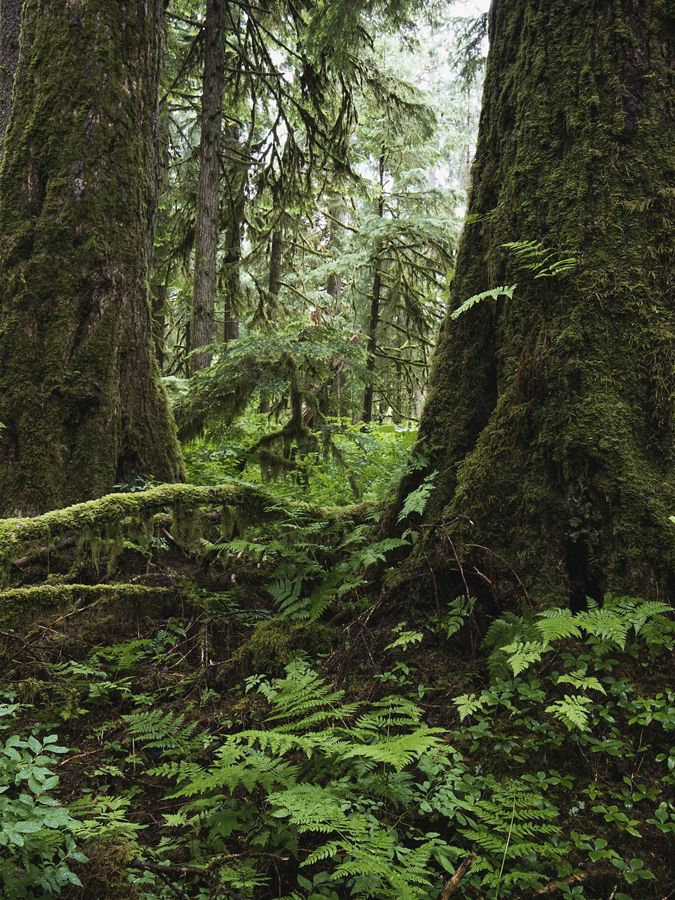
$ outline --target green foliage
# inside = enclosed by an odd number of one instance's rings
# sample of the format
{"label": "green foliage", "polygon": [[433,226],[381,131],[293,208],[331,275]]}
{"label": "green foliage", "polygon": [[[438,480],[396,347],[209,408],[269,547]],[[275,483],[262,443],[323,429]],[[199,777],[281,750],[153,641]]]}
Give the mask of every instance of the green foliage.
{"label": "green foliage", "polygon": [[463,315],[477,304],[485,300],[491,299],[496,300],[502,297],[511,298],[518,285],[514,285],[497,287],[474,295],[466,300],[456,309],[451,313],[451,318],[456,319]]}
{"label": "green foliage", "polygon": [[[200,670],[163,680],[147,693],[128,694],[128,680],[149,685],[184,663],[184,646],[192,640],[190,622],[163,622],[154,634],[95,649],[88,659],[54,667],[52,696],[61,703],[61,683],[77,695],[81,718],[77,728],[89,717],[93,753],[82,796],[65,809],[57,861],[80,863],[76,845],[85,843],[90,859],[104,846],[118,846],[123,876],[148,898],[164,896],[166,879],[196,897],[226,891],[256,898],[277,895],[275,867],[283,863],[289,896],[330,898],[351,896],[431,898],[471,852],[477,855],[462,881],[464,893],[519,898],[571,877],[588,878],[588,898],[599,895],[593,872],[597,863],[608,864],[628,897],[657,878],[646,840],[666,840],[675,830],[675,813],[667,801],[673,773],[667,768],[670,733],[675,725],[675,697],[661,681],[674,628],[664,604],[608,597],[602,618],[595,607],[575,617],[575,632],[564,609],[531,620],[510,614],[492,624],[488,637],[492,657],[502,660],[485,686],[447,700],[447,675],[429,684],[431,665],[418,666],[448,640],[456,641],[474,613],[474,603],[458,597],[439,616],[394,627],[386,651],[395,666],[360,684],[360,674],[338,686],[296,652],[281,678],[257,674],[224,691],[200,685]],[[9,759],[21,754],[20,771],[43,766],[42,795],[60,789],[40,757],[49,753],[53,738],[37,741],[9,738]],[[265,544],[240,538],[235,548],[259,561],[277,561],[286,550],[284,542]],[[37,831],[30,851],[37,862],[27,885],[45,876],[44,835]],[[124,866],[131,858],[168,869],[161,875]],[[360,534],[343,551],[362,553]],[[22,712],[13,700],[4,707],[11,716]],[[380,695],[380,685],[396,685],[395,693]],[[626,617],[620,632],[609,617]],[[110,720],[92,719],[104,708]],[[170,866],[183,866],[184,874],[170,873]],[[473,671],[471,684],[484,676]]]}
{"label": "green foliage", "polygon": [[[51,734],[39,739],[32,734],[26,738],[11,733],[0,745],[0,877],[3,887],[3,896],[10,898],[32,897],[36,888],[47,894],[58,894],[68,885],[82,886],[80,880],[70,867],[75,863],[86,862],[86,858],[77,848],[77,823],[68,810],[55,796],[60,780],[53,770],[68,749],[59,745],[57,735]],[[8,730],[3,720],[12,718],[20,708],[16,705],[0,705],[0,730]]]}
{"label": "green foliage", "polygon": [[573,270],[577,264],[577,259],[570,257],[565,257],[560,252],[546,248],[540,241],[520,241],[518,242],[508,242],[502,245],[513,254],[519,267],[530,274],[535,279],[561,277]]}
{"label": "green foliage", "polygon": [[[324,863],[331,884],[350,886],[350,893],[380,896],[391,890],[403,896],[423,897],[431,886],[425,870],[435,845],[433,841],[419,841],[404,850],[405,836],[398,836],[387,822],[381,794],[391,794],[388,784],[440,745],[440,729],[429,728],[421,722],[421,711],[414,703],[399,697],[389,697],[370,704],[344,702],[344,692],[333,688],[303,662],[295,662],[287,668],[285,677],[273,681],[257,678],[249,679],[249,688],[261,694],[270,705],[262,728],[232,734],[217,750],[213,764],[205,768],[182,764],[154,769],[153,774],[176,779],[177,786],[169,797],[183,802],[176,821],[191,821],[201,836],[236,827],[245,835],[265,834],[267,852],[278,853],[285,846],[293,848],[302,868]],[[299,835],[317,837],[312,851],[300,850]],[[253,802],[256,793],[262,790],[265,803]]]}
{"label": "green foliage", "polygon": [[414,514],[421,516],[423,514],[434,488],[434,481],[438,473],[435,471],[425,477],[421,485],[406,497],[397,520],[399,523],[407,520]]}

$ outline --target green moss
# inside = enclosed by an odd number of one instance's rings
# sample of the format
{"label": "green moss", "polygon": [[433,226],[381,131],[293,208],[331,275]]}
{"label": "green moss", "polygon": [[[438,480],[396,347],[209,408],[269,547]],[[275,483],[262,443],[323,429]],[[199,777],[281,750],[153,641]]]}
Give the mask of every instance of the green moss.
{"label": "green moss", "polygon": [[153,212],[156,198],[154,121],[161,41],[161,2],[112,4],[104,0],[76,4],[66,15],[57,0],[26,0],[24,7],[22,53],[16,78],[15,109],[0,173],[0,278],[4,287],[0,317],[0,421],[6,426],[0,435],[0,513],[28,515],[104,494],[116,485],[145,475],[169,482],[182,478],[182,466],[174,428],[154,357],[147,283]]}
{"label": "green moss", "polygon": [[[514,299],[500,304],[482,304],[458,320],[446,322],[435,359],[427,407],[420,428],[420,445],[439,474],[428,509],[426,536],[410,565],[425,571],[432,556],[438,569],[456,569],[453,546],[478,584],[508,578],[523,598],[516,572],[536,603],[563,603],[576,593],[630,592],[647,596],[666,596],[675,566],[675,539],[667,519],[675,508],[674,456],[675,328],[671,275],[672,211],[663,192],[672,165],[673,119],[667,105],[673,84],[664,49],[669,36],[665,3],[628,11],[619,4],[570,4],[562,0],[538,4],[521,1],[492,5],[492,39],[469,208],[472,217],[461,242],[453,285],[452,307],[495,285],[519,283]],[[565,278],[534,280],[523,272],[505,242],[534,239],[577,259],[577,267]],[[398,502],[424,476],[403,484]]]}
{"label": "green moss", "polygon": [[76,601],[80,602],[85,599],[90,602],[102,600],[113,605],[126,602],[148,605],[158,600],[166,600],[176,596],[176,592],[172,589],[132,584],[103,584],[93,585],[71,584],[44,584],[35,586],[7,589],[0,592],[0,621],[4,627],[25,626],[27,619],[34,615],[41,616],[48,610],[52,612],[71,608]]}
{"label": "green moss", "polygon": [[327,652],[335,645],[339,634],[338,630],[318,623],[294,623],[284,618],[274,618],[258,627],[248,641],[239,648],[231,661],[242,669],[244,675],[263,673],[269,675],[279,675],[290,661],[300,653],[307,652],[313,656]]}
{"label": "green moss", "polygon": [[0,519],[0,572],[8,573],[11,565],[29,545],[47,546],[71,535],[79,536],[84,546],[92,550],[95,564],[103,542],[108,551],[116,545],[119,550],[125,537],[137,537],[147,543],[153,534],[155,524],[166,524],[165,511],[173,510],[173,522],[179,526],[174,537],[188,547],[194,544],[201,533],[199,520],[200,510],[205,507],[216,507],[223,525],[229,529],[291,512],[311,518],[338,523],[364,520],[372,510],[372,504],[359,504],[354,506],[321,508],[302,503],[284,502],[259,486],[233,482],[225,485],[205,486],[175,483],[156,486],[144,491],[113,494],[30,518]]}

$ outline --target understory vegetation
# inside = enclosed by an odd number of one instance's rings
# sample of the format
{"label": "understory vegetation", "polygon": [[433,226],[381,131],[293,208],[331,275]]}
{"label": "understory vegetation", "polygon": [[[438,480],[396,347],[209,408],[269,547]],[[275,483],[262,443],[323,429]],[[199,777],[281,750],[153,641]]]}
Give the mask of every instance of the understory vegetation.
{"label": "understory vegetation", "polygon": [[[576,616],[566,609],[518,614],[489,609],[487,598],[449,595],[442,584],[423,610],[381,604],[382,590],[398,576],[388,561],[406,544],[415,544],[427,489],[408,499],[403,538],[378,540],[373,537],[380,501],[399,477],[413,434],[387,427],[366,432],[335,428],[340,454],[309,454],[301,469],[272,483],[241,482],[230,476],[236,454],[201,442],[187,456],[194,478],[222,486],[196,496],[189,484],[146,504],[151,492],[120,494],[52,515],[53,544],[46,562],[39,517],[24,537],[17,525],[5,562],[7,578],[28,583],[1,594],[3,671],[0,716],[3,896],[144,897],[518,897],[542,895],[637,898],[662,896],[675,822],[671,746],[675,714],[669,672],[674,628],[668,604],[614,596]],[[246,447],[258,438],[256,415],[243,422],[226,447]],[[29,585],[37,567],[50,573],[42,583]]]}

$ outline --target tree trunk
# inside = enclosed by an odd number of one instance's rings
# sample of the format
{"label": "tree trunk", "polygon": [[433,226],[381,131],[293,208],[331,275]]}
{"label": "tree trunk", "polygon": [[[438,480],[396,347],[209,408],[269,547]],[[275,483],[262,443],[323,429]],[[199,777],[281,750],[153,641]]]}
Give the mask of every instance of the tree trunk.
{"label": "tree trunk", "polygon": [[278,302],[281,286],[284,236],[283,231],[283,225],[280,219],[272,232],[270,251],[268,281],[268,304],[272,311]]}
{"label": "tree trunk", "polygon": [[[366,379],[362,415],[362,420],[366,425],[372,421],[373,404],[377,343],[377,335],[380,318],[380,308],[382,296],[382,263],[379,258],[380,246],[378,241],[374,256],[374,272],[368,328],[366,371]],[[381,220],[384,216],[384,196],[386,153],[383,145],[379,159],[379,182],[380,192],[377,204],[377,214]]]}
{"label": "tree trunk", "polygon": [[[191,334],[191,351],[213,343],[215,336],[215,306],[220,185],[220,142],[222,123],[222,111],[225,82],[225,42],[227,7],[225,0],[207,0],[205,27],[204,69],[202,99],[199,187],[198,192],[195,241],[195,266]],[[199,351],[190,356],[190,371],[195,372],[209,366],[213,354],[207,351]]]}
{"label": "tree trunk", "polygon": [[[441,332],[419,442],[438,474],[425,515],[425,537],[408,566],[420,573],[430,562],[438,584],[455,581],[458,559],[477,584],[489,580],[502,597],[514,571],[534,601],[545,605],[569,601],[573,607],[612,591],[661,598],[674,590],[675,528],[668,517],[675,512],[673,398],[675,310],[672,274],[672,223],[668,217],[668,177],[673,161],[673,18],[663,0],[499,0],[490,10],[491,43],[469,209],[471,220],[463,234],[453,285],[452,306],[497,285],[518,283],[513,300],[484,301],[454,321],[449,316]],[[578,261],[566,276],[533,278],[503,244],[535,240]],[[389,520],[390,526],[405,494],[421,482],[418,475],[405,479]]]}
{"label": "tree trunk", "polygon": [[239,337],[240,329],[239,321],[241,292],[240,285],[240,272],[248,168],[247,155],[250,147],[242,146],[240,139],[240,127],[235,123],[231,123],[226,129],[226,144],[224,156],[226,195],[222,218],[223,248],[223,262],[220,280],[224,299],[224,323],[223,338],[226,343]]}
{"label": "tree trunk", "polygon": [[368,330],[366,373],[366,384],[365,388],[362,415],[362,421],[367,424],[372,421],[375,370],[377,345],[377,333],[380,317],[380,310],[382,287],[382,274],[380,261],[376,260],[372,291]]}
{"label": "tree trunk", "polygon": [[23,0],[0,0],[0,147],[6,132],[11,112],[15,71],[18,63],[20,29]]}
{"label": "tree trunk", "polygon": [[156,122],[163,0],[140,4],[126,0],[76,0],[65,10],[58,0],[25,0],[22,51],[15,82],[14,105],[0,177],[0,423],[0,511],[31,514],[104,494],[116,484],[145,475],[172,482],[183,475],[174,425],[154,358],[148,282],[149,248],[156,197]]}
{"label": "tree trunk", "polygon": [[166,320],[168,305],[168,292],[166,282],[154,285],[152,292],[152,323],[154,347],[160,373],[163,371],[165,359],[166,325]]}

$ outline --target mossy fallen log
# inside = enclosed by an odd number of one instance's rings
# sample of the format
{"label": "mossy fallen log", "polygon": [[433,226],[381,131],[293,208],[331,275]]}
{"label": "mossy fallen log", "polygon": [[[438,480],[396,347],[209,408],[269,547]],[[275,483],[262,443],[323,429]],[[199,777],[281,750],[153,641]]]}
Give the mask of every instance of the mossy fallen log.
{"label": "mossy fallen log", "polygon": [[189,545],[195,517],[202,509],[215,507],[225,521],[235,521],[239,527],[289,515],[316,519],[337,524],[365,520],[373,507],[370,503],[346,507],[317,507],[276,497],[262,487],[239,482],[214,486],[201,486],[185,484],[164,484],[139,492],[110,494],[98,499],[55,510],[33,518],[16,518],[0,519],[0,572],[8,573],[12,564],[24,554],[28,546],[49,546],[74,535],[92,544],[105,539],[114,539],[129,533],[152,532],[157,516],[165,525],[167,512],[172,516],[178,537]]}
{"label": "mossy fallen log", "polygon": [[134,584],[117,583],[88,585],[84,584],[43,584],[24,587],[10,588],[0,591],[0,613],[9,607],[14,611],[19,609],[28,609],[34,607],[56,609],[69,606],[78,600],[95,601],[102,599],[116,601],[120,599],[146,601],[171,598],[177,596],[177,590],[173,588]]}

